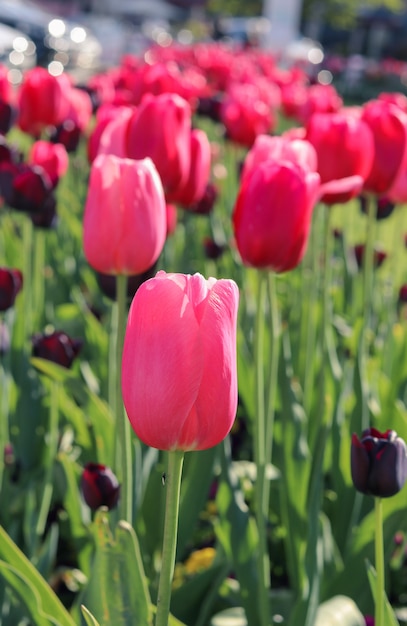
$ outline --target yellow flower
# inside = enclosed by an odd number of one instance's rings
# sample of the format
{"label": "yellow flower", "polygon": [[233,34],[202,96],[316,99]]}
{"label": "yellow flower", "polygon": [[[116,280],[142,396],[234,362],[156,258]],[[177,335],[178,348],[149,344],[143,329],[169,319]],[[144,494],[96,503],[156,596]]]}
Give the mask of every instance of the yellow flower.
{"label": "yellow flower", "polygon": [[216,553],[215,549],[211,547],[207,547],[200,550],[197,550],[191,553],[185,563],[185,571],[189,574],[193,574],[208,568],[211,566],[214,560]]}

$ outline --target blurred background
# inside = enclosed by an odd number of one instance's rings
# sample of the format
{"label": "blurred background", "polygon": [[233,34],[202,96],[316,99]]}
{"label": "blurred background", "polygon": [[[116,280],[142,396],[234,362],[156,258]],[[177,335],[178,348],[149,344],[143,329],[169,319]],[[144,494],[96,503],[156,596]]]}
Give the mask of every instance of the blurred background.
{"label": "blurred background", "polygon": [[187,45],[197,41],[219,40],[238,46],[259,46],[279,54],[282,63],[307,65],[312,75],[323,77],[324,82],[342,81],[342,87],[352,92],[362,88],[365,99],[368,88],[407,90],[407,0],[365,1],[347,0],[164,0],[0,0],[0,62],[9,66],[12,82],[19,83],[24,70],[35,65],[45,66],[55,75],[68,70],[79,82],[94,73],[117,65],[125,54],[141,55],[151,45],[167,46],[174,42]]}

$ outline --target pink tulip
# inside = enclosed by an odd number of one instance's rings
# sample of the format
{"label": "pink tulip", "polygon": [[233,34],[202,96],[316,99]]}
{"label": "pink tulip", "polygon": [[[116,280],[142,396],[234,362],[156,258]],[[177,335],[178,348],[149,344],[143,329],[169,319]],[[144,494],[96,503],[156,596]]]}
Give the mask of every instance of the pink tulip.
{"label": "pink tulip", "polygon": [[372,100],[364,105],[362,109],[361,118],[371,129],[374,139],[374,155],[373,164],[369,175],[364,184],[364,190],[379,195],[386,194],[395,183],[399,175],[407,165],[407,114],[394,104],[385,100]]}
{"label": "pink tulip", "polygon": [[237,406],[236,336],[238,299],[238,287],[232,280],[211,278],[207,280],[200,275],[168,274],[160,270],[155,277],[142,284],[134,297],[129,314],[124,344],[122,367],[122,387],[124,404],[131,424],[137,436],[147,445],[164,450],[202,450],[216,445],[227,436],[235,418]]}
{"label": "pink tulip", "polygon": [[31,147],[28,157],[28,163],[42,166],[49,176],[53,187],[55,187],[62,176],[67,172],[69,164],[69,157],[66,149],[64,145],[57,143],[53,143],[43,140],[37,140]]}
{"label": "pink tulip", "polygon": [[269,104],[262,99],[257,89],[252,85],[234,85],[232,89],[226,94],[221,106],[220,114],[221,120],[225,127],[228,139],[240,145],[251,147],[259,134],[265,134],[271,131],[275,124],[275,116]]}
{"label": "pink tulip", "polygon": [[244,161],[242,172],[242,179],[256,168],[261,163],[269,159],[280,160],[286,160],[294,162],[301,166],[307,171],[317,171],[317,155],[315,149],[310,142],[305,140],[282,136],[259,135],[256,139],[252,147],[247,154]]}
{"label": "pink tulip", "polygon": [[345,110],[334,113],[315,113],[310,117],[306,129],[306,138],[315,148],[318,159],[318,166],[317,170],[320,175],[323,194],[321,200],[327,204],[344,203],[359,194],[372,168],[374,153],[374,144],[373,135],[369,126],[359,117],[349,114]]}
{"label": "pink tulip", "polygon": [[296,163],[287,160],[283,161],[267,160],[244,177],[240,187],[233,214],[233,226],[237,248],[244,264],[258,268],[269,269],[279,272],[285,272],[293,269],[301,262],[307,246],[313,209],[319,194],[320,177],[316,172],[306,171]]}
{"label": "pink tulip", "polygon": [[186,208],[190,207],[201,200],[205,192],[210,177],[211,155],[211,148],[209,140],[205,132],[199,129],[193,129],[190,134],[190,165],[188,177],[185,183],[177,192],[173,194],[173,201]]}
{"label": "pink tulip", "polygon": [[84,215],[84,253],[90,265],[99,272],[106,274],[121,274],[128,275],[141,274],[151,267],[158,258],[166,241],[167,222],[166,207],[162,185],[155,166],[150,159],[136,161],[111,155],[99,155],[92,164]]}
{"label": "pink tulip", "polygon": [[177,192],[187,181],[190,165],[190,150],[191,110],[190,105],[181,97],[176,94],[165,93],[155,97],[151,95],[145,95],[136,113],[130,120],[128,127],[126,154],[129,158],[136,159],[150,157],[154,163],[160,175],[168,203],[172,201],[172,194]]}
{"label": "pink tulip", "polygon": [[49,73],[45,68],[37,67],[26,72],[18,93],[19,107],[19,113],[18,124],[21,130],[34,136],[39,136],[44,129],[49,126],[56,126],[63,122],[69,110],[69,100],[67,96],[65,83]]}

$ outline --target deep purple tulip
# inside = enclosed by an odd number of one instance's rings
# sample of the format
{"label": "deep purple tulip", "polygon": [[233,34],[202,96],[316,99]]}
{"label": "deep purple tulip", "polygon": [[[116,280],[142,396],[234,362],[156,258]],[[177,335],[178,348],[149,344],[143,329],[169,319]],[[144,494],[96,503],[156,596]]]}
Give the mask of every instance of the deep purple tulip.
{"label": "deep purple tulip", "polygon": [[60,143],[64,145],[68,153],[75,152],[79,144],[82,134],[80,127],[72,120],[68,119],[58,126],[53,133],[50,138],[51,142],[56,143]]}
{"label": "deep purple tulip", "polygon": [[206,237],[203,242],[205,254],[206,258],[210,259],[215,260],[219,259],[223,254],[225,250],[225,246],[217,243],[214,239],[210,237]]}
{"label": "deep purple tulip", "polygon": [[37,334],[32,337],[33,349],[33,356],[38,357],[52,361],[66,368],[70,368],[74,360],[78,355],[82,346],[82,341],[77,339],[70,338],[65,332],[59,331],[55,331],[50,334]]}
{"label": "deep purple tulip", "polygon": [[14,106],[7,102],[0,100],[0,133],[6,135],[15,123],[17,118],[17,110]]}
{"label": "deep purple tulip", "polygon": [[216,186],[212,183],[208,183],[206,187],[205,191],[203,195],[199,201],[193,205],[188,207],[188,211],[202,215],[207,215],[211,213],[213,209],[215,203],[218,197],[218,190]]}
{"label": "deep purple tulip", "polygon": [[89,463],[85,465],[81,478],[81,489],[85,503],[94,511],[102,506],[106,506],[109,510],[116,507],[118,503],[120,494],[120,485],[112,470],[104,465],[95,463]]}
{"label": "deep purple tulip", "polygon": [[[390,216],[393,212],[395,208],[395,203],[391,201],[385,196],[381,196],[370,200],[375,202],[376,205],[375,210],[375,216],[378,221],[385,219]],[[362,213],[367,214],[367,203],[368,201],[366,197],[362,195],[360,198],[360,206]]]}
{"label": "deep purple tulip", "polygon": [[22,288],[23,280],[23,276],[20,270],[12,268],[0,267],[0,311],[5,311],[13,306],[17,295]]}
{"label": "deep purple tulip", "polygon": [[380,497],[391,497],[400,491],[407,479],[407,447],[403,439],[397,436],[396,432],[390,429],[383,433],[374,428],[370,428],[362,432],[361,440],[356,434],[352,434],[351,453],[351,472],[353,484],[357,490],[365,494]]}
{"label": "deep purple tulip", "polygon": [[[137,275],[131,275],[127,277],[127,295],[128,299],[132,299],[141,284],[155,275],[157,267],[157,263],[155,263],[146,271]],[[99,288],[108,298],[114,301],[116,300],[116,276],[96,272],[96,276]]]}
{"label": "deep purple tulip", "polygon": [[43,210],[49,203],[53,201],[52,184],[48,175],[42,167],[35,165],[32,166],[23,164],[13,180],[13,196],[11,206],[15,209],[29,213],[32,213]]}
{"label": "deep purple tulip", "polygon": [[[362,244],[355,245],[353,250],[358,268],[361,269],[363,266],[364,260],[365,246],[366,245]],[[387,254],[384,250],[375,249],[373,255],[373,265],[375,269],[379,268],[387,258]]]}

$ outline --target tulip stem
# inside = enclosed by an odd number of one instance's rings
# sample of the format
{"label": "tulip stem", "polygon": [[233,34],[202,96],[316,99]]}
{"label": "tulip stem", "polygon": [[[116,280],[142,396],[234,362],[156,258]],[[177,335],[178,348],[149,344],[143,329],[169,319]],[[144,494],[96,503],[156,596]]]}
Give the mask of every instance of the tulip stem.
{"label": "tulip stem", "polygon": [[132,462],[132,440],[130,424],[125,413],[121,390],[121,379],[122,357],[127,315],[127,276],[119,274],[116,278],[117,323],[116,358],[116,391],[115,395],[116,407],[117,433],[117,439],[116,452],[121,460],[121,472],[118,472],[121,478],[121,489],[120,510],[121,518],[132,525],[133,509],[132,499],[133,489]]}
{"label": "tulip stem", "polygon": [[254,457],[257,475],[254,488],[255,510],[259,541],[257,554],[259,579],[258,597],[260,626],[269,626],[269,600],[268,596],[270,587],[270,569],[267,538],[268,500],[266,485],[266,451],[268,447],[266,440],[266,426],[264,380],[264,332],[265,310],[265,299],[267,283],[267,274],[259,271],[255,331],[256,412],[254,423]]}
{"label": "tulip stem", "polygon": [[53,380],[51,386],[48,437],[46,460],[44,487],[42,493],[42,498],[36,526],[36,535],[39,540],[44,533],[52,499],[53,487],[53,465],[58,451],[59,429],[59,381]]}
{"label": "tulip stem", "polygon": [[171,590],[175,564],[177,539],[180,495],[181,481],[184,456],[184,451],[168,451],[168,461],[165,485],[167,491],[166,498],[163,542],[162,559],[157,602],[157,610],[155,626],[168,626],[170,610]]}
{"label": "tulip stem", "polygon": [[375,497],[375,554],[376,578],[375,626],[384,626],[384,609],[385,587],[384,558],[383,537],[383,513],[382,498],[378,497]]}

